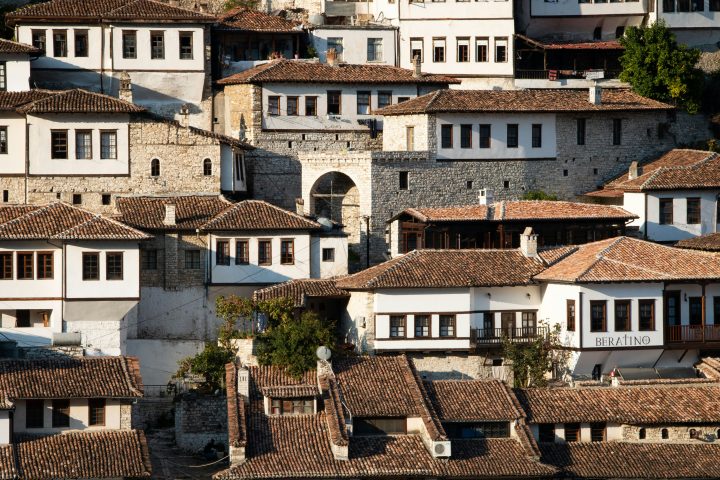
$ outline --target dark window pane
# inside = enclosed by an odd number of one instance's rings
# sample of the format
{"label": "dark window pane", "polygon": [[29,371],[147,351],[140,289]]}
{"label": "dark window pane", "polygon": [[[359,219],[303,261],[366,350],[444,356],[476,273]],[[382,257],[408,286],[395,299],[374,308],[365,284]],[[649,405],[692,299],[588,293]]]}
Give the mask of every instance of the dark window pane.
{"label": "dark window pane", "polygon": [[25,405],[26,409],[25,414],[25,427],[29,429],[32,428],[44,428],[44,400],[26,400]]}
{"label": "dark window pane", "polygon": [[230,258],[229,241],[225,240],[218,240],[216,243],[216,265],[226,266],[230,264]]}
{"label": "dark window pane", "polygon": [[262,240],[258,242],[258,265],[272,265],[272,255],[271,240]]}
{"label": "dark window pane", "polygon": [[88,399],[89,415],[89,426],[101,426],[105,425],[105,399]]}
{"label": "dark window pane", "polygon": [[519,124],[507,124],[507,148],[517,148],[519,143]]}
{"label": "dark window pane", "polygon": [[52,427],[57,428],[69,427],[70,423],[70,401],[65,399],[57,399],[52,401]]}
{"label": "dark window pane", "polygon": [[86,252],[82,254],[82,272],[83,280],[99,280],[99,253],[95,252]]}

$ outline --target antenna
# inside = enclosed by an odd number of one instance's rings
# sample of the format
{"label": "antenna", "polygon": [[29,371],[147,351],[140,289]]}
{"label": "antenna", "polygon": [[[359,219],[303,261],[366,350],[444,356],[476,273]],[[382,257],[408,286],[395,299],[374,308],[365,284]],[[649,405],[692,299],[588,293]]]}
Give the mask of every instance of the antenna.
{"label": "antenna", "polygon": [[324,346],[321,346],[317,348],[316,352],[317,358],[321,360],[328,361],[331,357],[331,351],[328,347]]}

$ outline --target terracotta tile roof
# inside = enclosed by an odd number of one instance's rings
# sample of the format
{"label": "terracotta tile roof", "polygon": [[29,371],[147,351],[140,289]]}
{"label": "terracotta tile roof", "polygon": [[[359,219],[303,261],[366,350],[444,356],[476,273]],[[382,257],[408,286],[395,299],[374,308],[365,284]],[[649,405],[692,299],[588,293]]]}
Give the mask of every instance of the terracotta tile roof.
{"label": "terracotta tile roof", "polygon": [[340,389],[333,374],[332,376],[324,376],[319,379],[322,390],[325,414],[330,440],[334,445],[342,447],[349,445],[349,437],[346,420],[345,413],[341,398]]}
{"label": "terracotta tile roof", "polygon": [[261,200],[245,200],[229,206],[215,216],[201,227],[203,230],[210,231],[264,230],[313,230],[320,229],[321,225],[304,217]]}
{"label": "terracotta tile roof", "polygon": [[247,414],[245,408],[245,403],[238,391],[238,370],[235,363],[229,363],[225,365],[226,375],[227,412],[228,418],[228,438],[230,446],[237,447],[241,447],[246,445],[247,435],[245,419]]}
{"label": "terracotta tile roof", "polygon": [[6,21],[10,27],[22,22],[55,22],[80,21],[84,23],[101,23],[116,20],[131,23],[149,21],[185,21],[193,23],[211,23],[215,21],[214,17],[195,11],[172,6],[166,3],[152,0],[52,0],[48,2],[25,6],[6,15]]}
{"label": "terracotta tile roof", "polygon": [[625,50],[618,40],[596,41],[565,41],[551,40],[545,41],[531,38],[517,33],[515,36],[533,45],[546,50]]}
{"label": "terracotta tile roof", "polygon": [[22,106],[26,104],[46,98],[55,94],[56,92],[38,89],[33,89],[28,91],[14,92],[0,91],[0,111],[15,111]]}
{"label": "terracotta tile roof", "polygon": [[413,71],[392,66],[383,65],[355,64],[341,64],[334,66],[322,63],[298,60],[289,60],[281,59],[269,62],[219,80],[218,85],[229,85],[251,83],[261,84],[268,82],[295,83],[358,83],[381,84],[431,84],[438,85],[460,83],[455,78],[440,75],[424,74],[419,77],[413,77]]}
{"label": "terracotta tile roof", "polygon": [[[87,478],[149,478],[152,472],[147,442],[143,432],[134,430],[114,431],[101,431],[71,432],[41,437],[19,436],[14,447],[17,464],[18,479],[45,480]],[[0,464],[5,465],[4,461],[0,460]]]}
{"label": "terracotta tile roof", "polygon": [[0,390],[11,399],[94,398],[135,398],[143,396],[143,388],[137,357],[83,357],[78,358],[35,360],[0,360]]}
{"label": "terracotta tile roof", "polygon": [[292,298],[295,308],[303,308],[306,304],[306,299],[314,297],[335,298],[345,298],[350,296],[349,292],[337,287],[335,279],[297,279],[274,285],[254,291],[252,300],[261,301],[279,298]]}
{"label": "terracotta tile roof", "polygon": [[149,235],[121,223],[61,202],[56,202],[43,206],[22,206],[4,205],[0,206],[0,240],[44,240],[48,239],[69,240],[141,240],[151,238]]}
{"label": "terracotta tile roof", "polygon": [[364,290],[386,288],[442,288],[482,286],[512,286],[525,285],[532,282],[532,277],[543,270],[542,262],[525,257],[519,250],[465,250],[416,250],[352,275],[338,279],[337,284],[338,288]]}
{"label": "terracotta tile roof", "polygon": [[33,101],[17,108],[18,113],[29,114],[66,113],[136,113],[146,111],[143,107],[110,96],[79,89],[72,89],[55,93]]}
{"label": "terracotta tile roof", "polygon": [[720,257],[707,253],[669,247],[629,237],[618,237],[578,246],[576,251],[535,276],[536,280],[584,283],[605,282],[637,282],[679,280],[720,279]]}
{"label": "terracotta tile roof", "polygon": [[[119,212],[118,219],[124,223],[140,229],[151,230],[196,230],[232,204],[221,195],[179,195],[177,196],[157,196],[117,197],[116,206]],[[165,217],[165,205],[176,205],[176,225],[165,225],[163,221]]]}
{"label": "terracotta tile roof", "polygon": [[15,480],[20,478],[18,471],[18,467],[15,454],[15,447],[11,444],[7,444],[5,445],[0,445],[0,479],[5,480]]}
{"label": "terracotta tile roof", "polygon": [[538,250],[538,254],[542,261],[548,266],[552,265],[556,263],[576,251],[578,247],[576,246],[562,246],[558,247],[553,247],[541,249]]}
{"label": "terracotta tile roof", "polygon": [[673,246],[680,248],[709,251],[717,252],[720,251],[720,233],[712,233],[679,241]]}
{"label": "terracotta tile roof", "polygon": [[39,54],[40,50],[30,45],[25,44],[4,39],[0,39],[0,53],[5,54]]}
{"label": "terracotta tile roof", "polygon": [[434,92],[397,104],[389,106],[375,112],[380,115],[397,115],[443,113],[522,112],[583,112],[655,110],[671,110],[675,108],[670,105],[643,97],[627,89],[604,89],[602,93],[602,104],[596,105],[588,102],[588,89],[490,90],[467,90],[447,89]]}
{"label": "terracotta tile roof", "polygon": [[694,366],[708,379],[715,381],[720,381],[720,358],[714,357],[703,357],[699,363]]}
{"label": "terracotta tile roof", "polygon": [[516,394],[526,413],[529,422],[536,423],[607,422],[637,425],[684,423],[720,423],[720,387],[710,385],[706,386],[696,385],[642,386],[551,388],[517,389]]}
{"label": "terracotta tile roof", "polygon": [[431,399],[434,409],[441,421],[445,422],[462,421],[512,421],[525,416],[515,396],[503,382],[498,380],[439,380],[425,383],[425,387]]}
{"label": "terracotta tile roof", "polygon": [[258,399],[262,397],[265,392],[287,390],[285,391],[300,390],[307,392],[304,396],[319,395],[316,373],[314,370],[305,373],[302,377],[298,379],[291,376],[282,368],[271,366],[253,366],[249,367],[251,380],[250,391],[252,399]]}
{"label": "terracotta tile roof", "polygon": [[238,7],[225,13],[218,18],[219,28],[254,32],[277,33],[302,33],[302,29],[298,28],[301,24],[297,22],[291,21],[277,15],[272,15],[259,11],[247,9],[243,7]]}
{"label": "terracotta tile roof", "polygon": [[502,201],[493,203],[489,205],[473,205],[431,208],[409,208],[392,218],[394,219],[405,213],[424,222],[454,222],[477,221],[504,221],[586,219],[607,219],[630,220],[638,217],[618,206],[562,201],[547,201],[536,200],[532,201]]}
{"label": "terracotta tile roof", "polygon": [[720,445],[699,443],[692,444],[611,442],[593,442],[587,443],[541,444],[542,460],[561,469],[563,476],[569,478],[594,478],[653,479],[720,478],[720,462],[716,461],[720,453]]}

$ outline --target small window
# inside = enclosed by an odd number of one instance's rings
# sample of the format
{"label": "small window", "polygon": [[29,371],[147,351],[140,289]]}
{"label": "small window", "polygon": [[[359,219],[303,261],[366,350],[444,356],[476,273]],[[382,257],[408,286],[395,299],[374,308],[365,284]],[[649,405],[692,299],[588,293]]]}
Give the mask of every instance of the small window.
{"label": "small window", "polygon": [[106,255],[106,280],[123,280],[123,252],[107,252]]}
{"label": "small window", "polygon": [[184,60],[193,59],[193,32],[180,32],[179,37],[179,59]]}
{"label": "small window", "polygon": [[641,440],[645,440],[646,438],[646,429],[644,428],[640,428],[638,432],[638,438]]}
{"label": "small window", "polygon": [[280,96],[268,96],[268,114],[274,116],[280,115]]}
{"label": "small window", "polygon": [[519,142],[519,124],[507,124],[507,148],[518,148]]}
{"label": "small window", "polygon": [[305,96],[305,116],[317,116],[317,97],[313,96]]}
{"label": "small window", "polygon": [[661,428],[661,437],[664,441],[665,440],[669,439],[669,432],[667,428],[663,428],[662,430]]}
{"label": "small window", "polygon": [[502,63],[507,62],[508,58],[508,42],[507,38],[495,38],[495,61],[498,63]]}
{"label": "small window", "polygon": [[74,35],[74,47],[75,57],[88,57],[88,30],[75,30]]}
{"label": "small window", "polygon": [[342,91],[332,90],[327,92],[327,114],[332,115],[341,115],[341,103]]}
{"label": "small window", "polygon": [[445,149],[449,149],[453,148],[453,125],[447,124],[442,124],[441,127],[441,148]]}
{"label": "small window", "polygon": [[392,105],[392,91],[379,91],[377,98],[377,105],[378,109],[380,109]]}
{"label": "small window", "polygon": [[82,277],[84,281],[99,280],[99,252],[84,252],[82,255]]}
{"label": "small window", "polygon": [[7,154],[8,152],[8,127],[6,126],[0,126],[0,154]]}
{"label": "small window", "polygon": [[13,280],[13,254],[8,252],[0,253],[0,280]]}
{"label": "small window", "polygon": [[577,145],[585,145],[586,133],[586,118],[578,118],[576,121],[576,125]]}
{"label": "small window", "polygon": [[383,43],[382,38],[367,38],[367,62],[383,62]]}
{"label": "small window", "polygon": [[575,331],[576,317],[576,305],[574,299],[568,299],[566,302],[566,313],[567,311],[566,320],[566,331]]}
{"label": "small window", "polygon": [[542,424],[538,424],[538,441],[544,443],[551,443],[555,442],[555,424],[549,423]]}
{"label": "small window", "polygon": [[613,119],[613,138],[612,136],[613,145],[622,145],[622,119]]}
{"label": "small window", "polygon": [[89,417],[89,426],[105,426],[105,399],[88,399]]}
{"label": "small window", "polygon": [[606,423],[591,423],[590,426],[591,442],[601,442],[606,440]]}
{"label": "small window", "polygon": [[580,423],[564,423],[565,435],[565,442],[579,442],[581,439],[581,427]]}
{"label": "small window", "polygon": [[504,189],[508,189],[510,188],[510,184],[509,180],[504,180],[503,183],[503,187]]}
{"label": "small window", "polygon": [[471,180],[467,180],[466,183],[466,189],[470,190],[473,189],[473,181]]}
{"label": "small window", "polygon": [[410,47],[411,51],[410,54],[410,58],[413,62],[415,58],[418,58],[421,63],[424,61],[423,54],[423,50],[424,50],[423,46],[424,40],[421,38],[410,38]]}
{"label": "small window", "polygon": [[430,317],[429,315],[414,315],[414,337],[429,337],[431,332]]}
{"label": "small window", "polygon": [[630,300],[615,300],[615,331],[618,332],[631,331],[631,304]]}
{"label": "small window", "polygon": [[366,115],[370,114],[371,92],[367,91],[358,91],[356,96],[357,100],[357,115]]}
{"label": "small window", "polygon": [[491,144],[491,124],[479,124],[479,148],[485,149],[490,148]]}
{"label": "small window", "polygon": [[137,59],[137,35],[135,31],[126,30],[122,32],[122,55],[124,59]]}
{"label": "small window", "polygon": [[532,148],[542,148],[542,124],[532,124]]}
{"label": "small window", "polygon": [[406,317],[397,315],[391,315],[389,319],[390,327],[389,333],[391,338],[402,338],[406,336]]}
{"label": "small window", "polygon": [[216,265],[223,266],[230,266],[230,257],[229,240],[216,240]]}
{"label": "small window", "polygon": [[150,33],[151,45],[151,59],[165,59],[165,52],[164,31],[153,31]]}
{"label": "small window", "polygon": [[409,188],[409,172],[407,171],[400,171],[399,174],[399,189],[402,190],[408,190]]}
{"label": "small window", "polygon": [[409,151],[413,151],[415,150],[414,143],[414,126],[407,126],[406,129],[406,150]]}
{"label": "small window", "polygon": [[33,266],[34,254],[31,252],[17,252],[17,279],[22,280],[34,280],[34,264]]}
{"label": "small window", "polygon": [[197,270],[201,269],[201,252],[197,249],[191,250],[184,250],[184,265],[185,269],[190,270]]}
{"label": "small window", "polygon": [[294,264],[294,240],[290,239],[283,239],[280,246],[281,264],[286,265],[290,265]]}
{"label": "small window", "polygon": [[455,327],[456,323],[456,319],[455,315],[439,315],[439,337],[454,337],[456,332]]}
{"label": "small window", "polygon": [[299,113],[299,97],[295,96],[286,97],[286,115],[291,116],[297,116]]}
{"label": "small window", "polygon": [[470,38],[457,38],[457,63],[465,63],[470,61]]}
{"label": "small window", "polygon": [[639,315],[639,331],[655,331],[655,301],[651,299],[644,299],[638,301]]}
{"label": "small window", "polygon": [[44,400],[25,400],[25,427],[28,429],[44,428]]}
{"label": "small window", "polygon": [[46,53],[46,34],[45,30],[32,30],[32,45],[39,50],[44,54]]}
{"label": "small window", "polygon": [[258,265],[272,265],[272,247],[271,240],[258,240]]}
{"label": "small window", "polygon": [[89,130],[77,130],[75,135],[76,137],[76,159],[92,159],[92,132]]}
{"label": "small window", "polygon": [[407,421],[405,417],[393,418],[362,418],[356,417],[353,421],[353,434],[359,436],[386,435],[402,435],[407,433]]}
{"label": "small window", "polygon": [[150,173],[152,177],[159,177],[160,175],[160,160],[156,158],[155,158],[151,160],[151,171]]}
{"label": "small window", "polygon": [[701,202],[700,198],[694,197],[692,198],[687,198],[687,207],[686,205],[687,221],[686,219],[687,224],[701,224]]}
{"label": "small window", "polygon": [[488,50],[489,52],[489,38],[476,38],[476,60],[474,61],[481,63],[489,61]]}
{"label": "small window", "polygon": [[322,261],[325,262],[334,262],[335,260],[335,249],[333,248],[323,248],[322,251]]}
{"label": "small window", "polygon": [[673,198],[660,198],[659,201],[659,224],[669,225],[673,224]]}
{"label": "small window", "polygon": [[52,428],[65,428],[70,426],[70,401],[66,399],[53,399],[52,402]]}
{"label": "small window", "polygon": [[30,318],[30,311],[26,309],[20,309],[15,311],[16,319],[15,328],[29,328],[32,326]]}
{"label": "small window", "polygon": [[73,194],[72,197],[72,204],[75,205],[81,205],[82,203],[82,194]]}
{"label": "small window", "polygon": [[236,249],[235,254],[235,265],[242,265],[249,264],[249,244],[248,240],[244,240],[236,239],[235,242]]}
{"label": "small window", "polygon": [[157,249],[141,249],[141,266],[143,270],[157,270],[158,266],[157,255]]}
{"label": "small window", "polygon": [[51,130],[51,159],[68,159],[68,134],[66,130]]}
{"label": "small window", "polygon": [[53,57],[67,57],[67,32],[64,30],[53,30]]}
{"label": "small window", "polygon": [[460,125],[460,147],[463,149],[472,149],[472,125],[466,124]]}
{"label": "small window", "polygon": [[445,38],[433,38],[433,62],[437,63],[441,63],[445,62],[445,50],[446,42]]}
{"label": "small window", "polygon": [[37,279],[54,279],[54,271],[53,252],[37,252]]}
{"label": "small window", "polygon": [[304,414],[309,415],[314,413],[314,398],[279,399],[273,398],[275,399],[271,399],[271,408],[270,413],[273,415],[297,415]]}
{"label": "small window", "polygon": [[117,159],[117,131],[101,131],[100,135],[101,143],[101,159]]}
{"label": "small window", "polygon": [[212,163],[211,159],[207,158],[203,160],[203,175],[206,176],[212,176]]}
{"label": "small window", "polygon": [[590,301],[591,332],[603,332],[607,331],[606,324],[606,301]]}

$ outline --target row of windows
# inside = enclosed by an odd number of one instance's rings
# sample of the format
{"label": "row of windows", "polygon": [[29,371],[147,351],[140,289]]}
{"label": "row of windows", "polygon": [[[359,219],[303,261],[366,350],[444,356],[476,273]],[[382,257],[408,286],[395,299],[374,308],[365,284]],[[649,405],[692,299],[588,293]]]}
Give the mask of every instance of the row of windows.
{"label": "row of windows", "polygon": [[[370,63],[375,62],[383,62],[383,38],[367,38],[367,52],[366,61]],[[344,41],[343,37],[329,37],[327,40],[327,50],[335,49],[337,61],[344,61]]]}
{"label": "row of windows", "polygon": [[[69,143],[69,130],[51,130],[51,159],[68,159]],[[75,159],[93,159],[93,151],[92,130],[75,130]],[[117,159],[117,130],[100,130],[100,159]]]}
{"label": "row of windows", "polygon": [[[54,269],[53,252],[2,252],[0,256],[0,280],[45,280],[54,278]],[[100,252],[82,252],[82,280],[100,280]],[[123,252],[105,252],[105,280],[123,280]],[[16,272],[12,271],[14,262],[16,266]],[[15,262],[12,261],[15,255]]]}
{"label": "row of windows", "polygon": [[[61,30],[55,29],[52,32],[52,52],[48,52],[47,45],[46,30],[32,30],[32,43],[34,47],[51,56],[60,58],[64,57],[68,57],[68,34],[66,29]],[[73,34],[74,42],[74,56],[79,58],[88,57],[89,42],[87,30],[74,30]]]}
{"label": "row of windows", "polygon": [[[45,400],[26,400],[25,405],[25,428],[30,429],[36,429],[45,428]],[[64,399],[54,399],[52,402],[52,411],[51,428],[62,428],[70,426],[70,400]],[[104,426],[106,422],[106,414],[105,416],[106,403],[105,399],[88,399],[88,426]]]}
{"label": "row of windows", "polygon": [[[667,13],[680,12],[704,12],[704,4],[705,0],[663,0],[663,12]],[[709,11],[720,11],[720,0],[709,0]]]}
{"label": "row of windows", "polygon": [[[613,305],[614,307],[614,331],[618,332],[631,331],[632,317],[631,300],[615,300]],[[607,332],[607,300],[590,300],[590,332]],[[655,331],[655,300],[651,299],[642,299],[638,301],[638,327],[639,331]],[[568,300],[567,315],[567,327],[568,331],[574,331],[576,321],[574,300]]]}
{"label": "row of windows", "polygon": [[0,91],[6,91],[7,89],[7,69],[6,62],[4,61],[0,61]]}
{"label": "row of windows", "polygon": [[[432,327],[431,329],[432,319],[432,314],[414,314],[414,337],[431,337]],[[389,319],[390,323],[390,338],[407,338],[407,315],[391,315]],[[439,337],[444,337],[451,338],[456,336],[456,319],[455,315],[450,315],[442,314],[438,316],[439,326]]]}
{"label": "row of windows", "polygon": [[[269,96],[268,100],[267,113],[274,116],[281,115],[283,111],[286,116],[318,116],[317,100],[318,96],[286,96],[284,110],[281,96]],[[392,91],[378,91],[374,96],[372,91],[356,91],[356,113],[359,115],[367,115],[373,112],[373,102],[378,110],[392,104]],[[328,90],[327,95],[326,115],[341,115],[343,110],[342,91],[338,90]],[[408,100],[410,97],[398,97],[398,103]],[[304,103],[304,109],[301,114],[300,105]]]}
{"label": "row of windows", "polygon": [[[149,271],[158,270],[158,251],[155,249],[143,249],[141,252],[141,269]],[[188,250],[184,250],[184,268],[188,270],[198,270],[202,268],[201,261],[201,250],[197,249],[190,249]]]}
{"label": "row of windows", "polygon": [[[554,443],[556,438],[555,428],[555,424],[538,424],[538,436],[539,442],[548,443]],[[581,423],[564,423],[565,442],[578,442],[582,441],[581,434]],[[601,422],[590,423],[590,442],[601,442],[606,440],[606,423]]]}
{"label": "row of windows", "polygon": [[294,399],[271,399],[270,413],[273,415],[280,415],[287,416],[291,415],[310,414],[314,413],[314,398],[296,398]]}
{"label": "row of windows", "polygon": [[[453,149],[455,144],[454,125],[445,124],[441,126],[441,148],[446,149]],[[461,124],[459,129],[460,135],[460,148],[465,149],[469,149],[473,148],[473,125],[469,124]],[[480,124],[478,130],[478,148],[491,148],[492,129],[490,124]],[[518,148],[519,144],[519,124],[507,124],[506,129],[506,148]],[[542,148],[542,124],[532,124],[531,144],[533,148]]]}
{"label": "row of windows", "polygon": [[[272,240],[268,239],[261,239],[257,241],[257,249],[258,253],[257,260],[257,265],[272,265]],[[249,240],[245,239],[235,239],[235,252],[234,261],[235,265],[246,265],[250,263],[249,246]],[[295,263],[294,239],[282,239],[280,243],[280,263],[284,265],[291,265]],[[231,240],[218,240],[216,243],[216,265],[220,265],[229,266],[231,258],[230,253]]]}
{"label": "row of windows", "polygon": [[[490,37],[475,37],[474,42],[474,59],[472,55],[471,44],[472,37],[459,37],[455,39],[455,61],[459,63],[468,63],[472,61],[480,63],[489,62],[490,58],[489,51],[491,43]],[[432,37],[432,63],[443,63],[447,61],[447,39],[444,37]],[[493,41],[494,47],[494,63],[504,63],[508,61],[508,37],[494,37]],[[421,62],[425,62],[424,49],[424,38],[410,38],[410,59],[418,58]]]}
{"label": "row of windows", "polygon": [[[701,199],[698,197],[691,197],[686,199],[686,224],[701,224]],[[672,198],[661,198],[659,201],[659,224],[664,225],[670,225],[674,223],[673,211],[674,199]],[[716,209],[718,214],[720,214],[720,201],[718,200]],[[720,215],[716,218],[720,219]]]}

